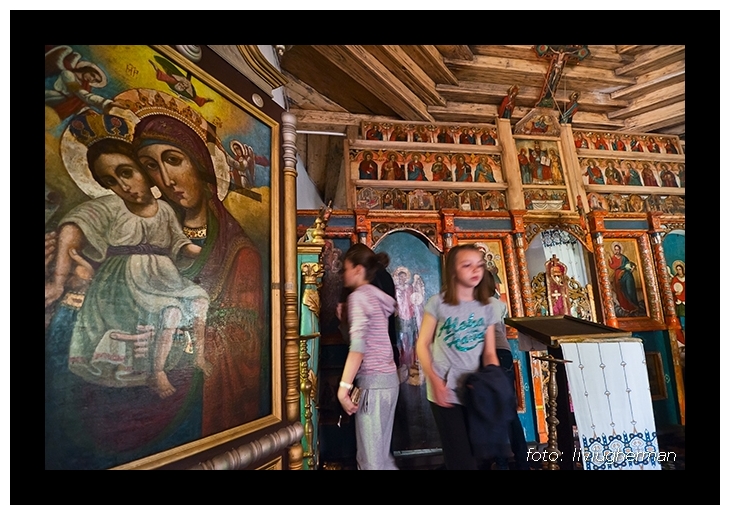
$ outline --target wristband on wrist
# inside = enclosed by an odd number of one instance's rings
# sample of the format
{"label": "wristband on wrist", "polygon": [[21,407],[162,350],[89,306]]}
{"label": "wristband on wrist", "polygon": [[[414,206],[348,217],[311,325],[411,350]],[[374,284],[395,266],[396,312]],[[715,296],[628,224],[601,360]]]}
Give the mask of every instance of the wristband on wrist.
{"label": "wristband on wrist", "polygon": [[353,388],[353,384],[348,383],[343,381],[340,381],[339,386],[342,387],[343,387],[349,390]]}

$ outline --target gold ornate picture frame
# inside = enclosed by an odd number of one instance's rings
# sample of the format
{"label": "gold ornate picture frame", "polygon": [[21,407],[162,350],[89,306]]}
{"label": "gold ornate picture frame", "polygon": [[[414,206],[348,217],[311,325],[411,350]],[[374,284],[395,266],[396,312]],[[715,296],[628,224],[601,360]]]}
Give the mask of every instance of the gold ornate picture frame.
{"label": "gold ornate picture frame", "polygon": [[[280,283],[283,258],[280,230],[285,210],[280,204],[280,124],[215,78],[167,46],[46,46],[46,232],[47,236],[46,303],[46,469],[152,469],[181,460],[282,422],[282,321],[280,292],[272,287]],[[165,262],[168,275],[191,292],[190,297],[162,288],[159,268],[137,279],[111,269],[113,262],[161,263],[162,244],[124,238],[136,228],[134,202],[126,202],[113,188],[131,178],[138,178],[143,198],[149,189],[159,212],[168,214],[171,235],[183,231],[182,245],[199,247],[186,262]],[[48,286],[61,267],[57,253],[64,230],[76,221],[87,243],[74,252],[88,264],[85,276],[72,268],[58,298],[49,301]],[[110,138],[124,143],[106,154],[124,162],[131,172],[123,177],[118,166],[105,183],[99,182],[100,158],[93,159],[94,174],[87,161],[93,147]],[[159,286],[167,297],[179,300],[180,310],[160,313],[138,300],[147,284]],[[149,222],[147,232],[160,231],[164,242],[167,230]],[[78,208],[97,216],[85,224]],[[89,252],[93,246],[115,250],[110,254]],[[207,310],[191,308],[198,303],[205,298]],[[115,224],[127,224],[126,230],[114,232]],[[95,332],[88,331],[92,319],[98,327]],[[161,372],[168,381],[158,383]]]}

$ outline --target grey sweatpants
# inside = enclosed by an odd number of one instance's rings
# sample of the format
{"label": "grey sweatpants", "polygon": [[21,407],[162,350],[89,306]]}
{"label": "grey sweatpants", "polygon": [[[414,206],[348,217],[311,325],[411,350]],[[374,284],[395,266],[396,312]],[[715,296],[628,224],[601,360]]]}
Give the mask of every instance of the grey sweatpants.
{"label": "grey sweatpants", "polygon": [[391,374],[368,375],[356,376],[356,383],[362,390],[362,395],[358,410],[355,416],[355,424],[357,449],[356,458],[359,470],[394,470],[398,469],[390,452],[390,445],[399,390],[398,374],[395,372]]}

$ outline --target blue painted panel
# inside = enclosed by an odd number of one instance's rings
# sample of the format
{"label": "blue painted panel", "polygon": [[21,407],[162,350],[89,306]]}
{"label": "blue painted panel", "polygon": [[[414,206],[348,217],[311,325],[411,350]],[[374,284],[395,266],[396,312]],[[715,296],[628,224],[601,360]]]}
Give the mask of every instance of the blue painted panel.
{"label": "blue painted panel", "polygon": [[512,223],[510,219],[481,219],[455,218],[455,227],[460,230],[466,231],[481,231],[504,230],[512,230]]}
{"label": "blue painted panel", "polygon": [[650,228],[646,220],[607,219],[604,220],[604,225],[606,229],[617,230],[623,229],[632,230],[646,230]]}
{"label": "blue painted panel", "polygon": [[538,441],[536,429],[534,409],[533,408],[535,404],[531,394],[531,374],[529,361],[530,359],[527,353],[518,349],[518,339],[508,339],[514,359],[519,360],[521,373],[523,382],[522,387],[523,394],[526,409],[524,413],[519,412],[518,415],[525,434],[526,440],[529,443]]}
{"label": "blue painted panel", "polygon": [[[415,346],[425,303],[430,297],[439,293],[441,282],[441,256],[431,251],[425,241],[411,233],[400,231],[388,235],[380,240],[374,250],[387,253],[391,259],[387,269],[394,277],[399,305],[397,316],[398,345],[401,353],[399,370],[400,388],[393,433],[393,451],[419,450],[441,448],[441,443],[426,395],[426,378],[416,359]],[[423,280],[423,297],[421,293],[421,288],[417,275]]]}
{"label": "blue painted panel", "polygon": [[633,332],[633,337],[640,338],[643,342],[643,347],[645,352],[652,351],[660,352],[664,374],[665,385],[667,389],[668,398],[664,400],[656,400],[652,402],[656,426],[658,429],[672,425],[676,425],[680,424],[679,414],[677,404],[677,395],[675,384],[672,380],[674,377],[674,371],[672,363],[672,358],[669,339],[667,331]]}

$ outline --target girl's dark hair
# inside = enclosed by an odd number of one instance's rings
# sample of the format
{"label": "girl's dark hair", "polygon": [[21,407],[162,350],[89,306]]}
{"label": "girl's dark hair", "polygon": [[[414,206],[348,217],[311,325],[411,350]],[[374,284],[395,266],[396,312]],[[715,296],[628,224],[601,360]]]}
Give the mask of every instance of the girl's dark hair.
{"label": "girl's dark hair", "polygon": [[101,182],[95,169],[96,162],[100,156],[107,154],[119,154],[129,157],[134,163],[138,165],[138,168],[142,174],[143,167],[139,163],[133,148],[131,144],[125,141],[111,138],[107,138],[98,141],[90,146],[87,151],[87,162],[93,178],[102,186],[106,188]]}
{"label": "girl's dark hair", "polygon": [[[446,257],[442,290],[445,304],[456,306],[460,303],[457,295],[456,264],[458,254],[463,251],[473,251],[479,253],[483,260],[483,267],[485,267],[484,254],[480,248],[473,244],[462,244],[452,248],[448,253]],[[475,299],[484,304],[488,304],[495,291],[495,280],[491,273],[485,268],[483,277],[479,284],[475,287],[474,292]]]}
{"label": "girl's dark hair", "polygon": [[361,265],[365,268],[366,274],[366,280],[370,283],[374,278],[376,273],[379,268],[385,268],[390,262],[389,255],[383,252],[376,253],[366,245],[361,243],[356,243],[348,249],[343,258],[343,262],[350,261],[353,266]]}

